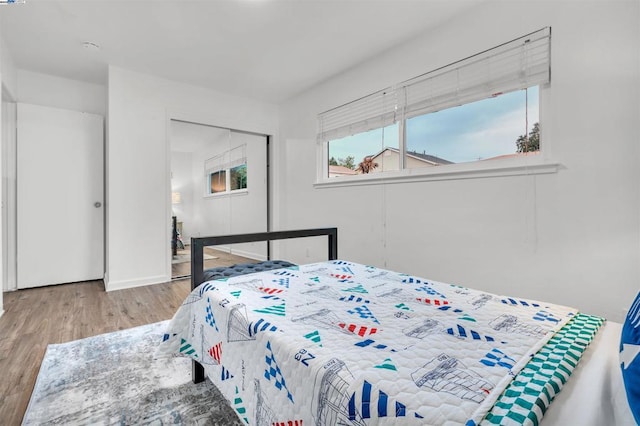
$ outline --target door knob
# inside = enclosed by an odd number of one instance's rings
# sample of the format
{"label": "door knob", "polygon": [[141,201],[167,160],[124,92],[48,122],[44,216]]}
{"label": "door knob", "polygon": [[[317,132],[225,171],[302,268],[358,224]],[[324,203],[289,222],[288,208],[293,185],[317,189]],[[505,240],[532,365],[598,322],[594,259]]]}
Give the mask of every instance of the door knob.
{"label": "door knob", "polygon": [[102,206],[101,202],[95,202],[94,205],[95,208],[100,208]]}

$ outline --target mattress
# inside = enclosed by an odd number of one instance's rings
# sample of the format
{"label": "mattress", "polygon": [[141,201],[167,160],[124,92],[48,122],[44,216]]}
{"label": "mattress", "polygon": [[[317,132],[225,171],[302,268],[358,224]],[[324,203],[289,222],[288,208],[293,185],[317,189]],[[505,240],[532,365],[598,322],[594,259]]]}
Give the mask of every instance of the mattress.
{"label": "mattress", "polygon": [[198,360],[245,424],[313,424],[319,425],[416,424],[538,424],[605,320],[565,306],[501,296],[365,265],[337,260],[208,281],[193,291],[173,318],[159,351],[186,355]]}
{"label": "mattress", "polygon": [[545,415],[542,426],[562,426],[574,424],[584,426],[600,426],[605,425],[630,426],[637,425],[628,404],[620,367],[619,354],[619,349],[622,324],[614,322],[607,321],[595,337],[588,351],[586,351],[580,363],[573,372],[572,376]]}

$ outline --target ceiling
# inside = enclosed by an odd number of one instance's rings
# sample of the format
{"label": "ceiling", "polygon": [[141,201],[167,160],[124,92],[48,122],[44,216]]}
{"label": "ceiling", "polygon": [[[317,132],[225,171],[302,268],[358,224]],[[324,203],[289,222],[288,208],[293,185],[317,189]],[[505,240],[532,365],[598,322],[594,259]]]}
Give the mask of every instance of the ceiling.
{"label": "ceiling", "polygon": [[[0,6],[0,31],[17,68],[106,85],[108,64],[245,97],[276,103],[287,99],[382,52],[446,21],[482,0],[178,0],[26,0],[26,4]],[[101,50],[92,51],[81,46],[86,41],[98,44]]]}

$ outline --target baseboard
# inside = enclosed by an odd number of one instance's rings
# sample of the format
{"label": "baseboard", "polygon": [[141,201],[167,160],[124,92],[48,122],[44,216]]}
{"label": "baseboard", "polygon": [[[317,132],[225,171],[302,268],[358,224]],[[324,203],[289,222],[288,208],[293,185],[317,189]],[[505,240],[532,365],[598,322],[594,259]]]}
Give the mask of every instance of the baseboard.
{"label": "baseboard", "polygon": [[131,288],[139,287],[149,285],[169,282],[172,278],[163,275],[159,276],[148,277],[137,279],[131,280],[111,281],[107,282],[105,279],[105,291],[109,292],[110,291],[121,290]]}
{"label": "baseboard", "polygon": [[0,317],[2,317],[2,315],[3,315],[5,311],[2,309],[0,309]]}
{"label": "baseboard", "polygon": [[266,261],[267,259],[266,255],[236,249],[229,246],[224,246],[215,246],[214,250],[218,250],[227,253],[240,256],[259,261]]}
{"label": "baseboard", "polygon": [[266,261],[268,256],[264,255],[258,254],[241,250],[233,249],[231,249],[230,252],[232,254],[260,261]]}

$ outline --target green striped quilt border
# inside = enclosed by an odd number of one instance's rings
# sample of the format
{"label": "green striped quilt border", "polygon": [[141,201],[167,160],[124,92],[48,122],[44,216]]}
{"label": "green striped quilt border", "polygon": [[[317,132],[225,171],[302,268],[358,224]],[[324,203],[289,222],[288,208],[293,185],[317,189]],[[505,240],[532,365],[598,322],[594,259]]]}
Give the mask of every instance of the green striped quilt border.
{"label": "green striped quilt border", "polygon": [[553,336],[516,376],[499,398],[497,402],[481,422],[480,425],[538,425],[553,399],[557,395],[579,361],[584,352],[605,320],[599,317],[578,313],[575,317]]}

